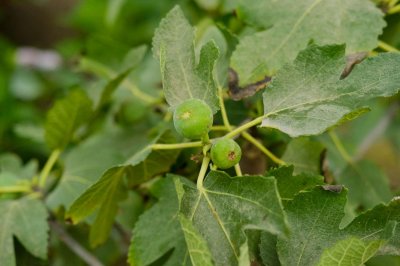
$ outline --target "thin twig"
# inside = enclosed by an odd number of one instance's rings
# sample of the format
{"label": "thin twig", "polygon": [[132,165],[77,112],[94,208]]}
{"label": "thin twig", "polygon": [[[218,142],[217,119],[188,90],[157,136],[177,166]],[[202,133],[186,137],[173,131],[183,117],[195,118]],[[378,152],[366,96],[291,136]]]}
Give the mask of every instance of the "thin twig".
{"label": "thin twig", "polygon": [[101,262],[93,255],[89,252],[83,247],[65,231],[65,230],[58,222],[54,221],[49,221],[50,226],[52,230],[53,231],[57,234],[59,238],[65,245],[85,262],[90,266],[103,266],[105,265]]}
{"label": "thin twig", "polygon": [[285,165],[286,163],[282,160],[277,157],[263,145],[263,144],[248,133],[246,132],[242,132],[241,134],[245,139],[251,143],[256,147],[262,152],[266,155],[274,162],[280,165]]}

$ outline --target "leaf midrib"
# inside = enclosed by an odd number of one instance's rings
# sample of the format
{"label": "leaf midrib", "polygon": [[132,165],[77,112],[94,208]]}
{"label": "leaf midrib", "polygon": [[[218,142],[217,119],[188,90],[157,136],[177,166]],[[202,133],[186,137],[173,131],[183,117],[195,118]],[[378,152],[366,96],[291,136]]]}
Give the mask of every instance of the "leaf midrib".
{"label": "leaf midrib", "polygon": [[315,0],[305,11],[299,18],[293,26],[291,30],[287,35],[285,38],[273,52],[267,57],[265,61],[267,62],[276,55],[277,52],[282,49],[282,48],[288,41],[292,36],[299,26],[307,16],[322,0]]}
{"label": "leaf midrib", "polygon": [[192,221],[199,205],[200,205],[201,198],[203,195],[207,202],[209,210],[210,210],[213,215],[220,226],[234,254],[237,261],[239,261],[239,257],[232,242],[226,229],[223,224],[222,220],[219,216],[217,212],[214,210],[215,208],[212,203],[207,194],[206,195],[206,191],[203,187],[200,191],[199,189],[199,195],[196,201],[196,203],[190,219]]}
{"label": "leaf midrib", "polygon": [[327,102],[328,103],[341,97],[350,95],[358,92],[361,90],[363,90],[368,87],[375,85],[380,82],[379,81],[379,80],[376,81],[371,83],[363,87],[358,90],[343,93],[336,95],[330,96],[332,97],[322,98],[318,99],[293,105],[280,109],[270,112],[264,115],[264,119],[272,115],[276,115],[282,112],[284,112],[298,107],[315,104],[318,103],[323,103]]}

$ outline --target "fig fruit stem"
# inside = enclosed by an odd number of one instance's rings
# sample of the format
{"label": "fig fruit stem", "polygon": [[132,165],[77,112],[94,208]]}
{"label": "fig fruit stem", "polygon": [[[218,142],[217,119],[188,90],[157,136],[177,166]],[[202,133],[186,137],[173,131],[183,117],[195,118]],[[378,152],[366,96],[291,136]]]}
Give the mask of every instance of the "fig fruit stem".
{"label": "fig fruit stem", "polygon": [[208,133],[207,133],[202,137],[202,141],[203,145],[206,145],[210,143],[210,139]]}
{"label": "fig fruit stem", "polygon": [[243,176],[239,163],[238,165],[237,163],[234,167],[235,171],[237,176]]}
{"label": "fig fruit stem", "polygon": [[215,125],[217,126],[212,126],[211,129],[211,131],[229,131],[227,127],[223,125]]}
{"label": "fig fruit stem", "polygon": [[203,159],[202,163],[197,180],[197,188],[200,192],[203,188],[203,183],[208,167],[210,162],[210,158],[208,156],[204,156]]}
{"label": "fig fruit stem", "polygon": [[266,116],[261,116],[257,118],[236,128],[225,135],[224,137],[228,138],[232,138],[246,130],[261,123],[263,119]]}
{"label": "fig fruit stem", "polygon": [[15,185],[13,186],[6,186],[0,187],[0,194],[13,193],[30,192],[32,191],[30,187],[29,186]]}
{"label": "fig fruit stem", "polygon": [[203,145],[202,141],[198,141],[194,142],[179,143],[171,144],[155,144],[151,145],[151,148],[154,150],[165,150],[176,149],[189,148],[198,147],[202,147]]}
{"label": "fig fruit stem", "polygon": [[61,151],[60,149],[56,149],[54,150],[53,150],[45,164],[40,174],[39,181],[39,186],[40,188],[44,188],[46,184],[48,176],[49,176],[50,172],[54,165],[57,161],[61,153]]}

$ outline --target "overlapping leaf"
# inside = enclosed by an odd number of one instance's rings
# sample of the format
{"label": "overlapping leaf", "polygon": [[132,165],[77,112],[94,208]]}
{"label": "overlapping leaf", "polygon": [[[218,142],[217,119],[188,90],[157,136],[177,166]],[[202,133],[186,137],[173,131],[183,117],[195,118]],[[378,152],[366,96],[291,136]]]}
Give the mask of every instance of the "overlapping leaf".
{"label": "overlapping leaf", "polygon": [[61,149],[65,147],[73,136],[74,132],[89,118],[92,113],[92,102],[84,92],[80,90],[74,90],[67,97],[56,102],[52,109],[48,113],[45,126],[45,135],[46,141],[50,148],[55,149]]}
{"label": "overlapping leaf", "polygon": [[193,185],[177,182],[177,188],[181,186],[184,192],[181,202],[181,211],[187,218],[191,220],[200,233],[206,240],[214,259],[215,265],[236,265],[240,264],[241,248],[246,241],[245,229],[256,229],[268,231],[274,234],[284,235],[287,231],[286,219],[284,214],[277,189],[276,181],[273,177],[251,176],[236,177],[232,178],[222,172],[216,172],[214,171],[209,173],[205,180],[204,187],[199,190]]}
{"label": "overlapping leaf", "polygon": [[[96,246],[102,243],[107,239],[118,210],[118,203],[125,199],[127,192],[127,185],[124,177],[127,176],[131,185],[136,185],[142,183],[152,177],[156,174],[168,170],[169,166],[175,161],[178,153],[176,150],[168,151],[158,151],[152,152],[151,145],[156,142],[161,138],[167,138],[171,140],[170,131],[158,135],[152,142],[123,163],[107,170],[98,181],[91,186],[81,195],[74,202],[67,212],[67,216],[76,224],[97,210],[99,210],[90,231],[90,242],[92,246]],[[164,163],[159,162],[153,167],[154,161],[164,157]]]}
{"label": "overlapping leaf", "polygon": [[338,177],[337,175],[337,181],[349,188],[348,203],[357,207],[361,206],[365,208],[371,208],[380,203],[387,203],[392,198],[392,194],[390,190],[388,179],[383,171],[377,166],[371,162],[367,161],[361,161],[348,165]]}
{"label": "overlapping leaf", "polygon": [[[92,136],[76,147],[65,157],[65,168],[63,174],[59,183],[55,190],[47,197],[47,204],[52,208],[57,208],[61,206],[69,208],[74,200],[78,198],[83,192],[100,178],[105,171],[112,167],[120,164],[126,161],[133,154],[139,153],[142,150],[151,142],[146,135],[142,133],[143,128],[139,128],[128,131],[114,128]],[[100,152],[104,150],[108,152]]]}
{"label": "overlapping leaf", "polygon": [[321,155],[325,147],[321,143],[305,138],[297,138],[290,141],[281,159],[290,165],[294,165],[294,174],[304,173],[309,174],[319,174],[321,171]]}
{"label": "overlapping leaf", "polygon": [[92,246],[96,246],[102,243],[107,239],[112,226],[113,222],[118,210],[118,203],[126,198],[127,194],[127,189],[123,179],[124,175],[124,167],[114,167],[105,172],[103,176],[92,186],[85,191],[72,205],[67,214],[67,217],[72,219],[76,223],[80,221],[98,209],[98,213],[92,226],[91,226],[89,239]]}
{"label": "overlapping leaf", "polygon": [[340,77],[345,65],[344,46],[334,45],[321,47],[312,45],[298,55],[294,63],[282,69],[264,93],[264,111],[265,115],[262,126],[276,128],[294,137],[302,135],[311,135],[321,133],[338,122],[345,116],[363,107],[366,101],[378,97],[387,97],[397,93],[400,88],[400,55],[392,53],[379,54],[378,56],[366,59],[361,64],[356,65],[349,76],[341,80]]}
{"label": "overlapping leaf", "polygon": [[171,10],[161,22],[155,33],[153,40],[153,52],[160,62],[164,92],[167,102],[173,107],[188,99],[194,98],[203,99],[211,108],[215,113],[218,109],[217,89],[214,82],[213,75],[214,64],[219,54],[218,49],[212,41],[203,46],[200,56],[198,67],[196,63],[194,45],[194,29],[185,18],[181,9],[177,6]]}
{"label": "overlapping leaf", "polygon": [[297,56],[298,52],[306,47],[311,39],[318,44],[346,43],[349,53],[360,51],[369,51],[377,46],[377,39],[385,25],[382,12],[369,1],[359,0],[307,0],[299,1],[283,0],[279,1],[265,0],[242,0],[237,11],[245,21],[255,26],[269,29],[244,37],[240,42],[232,57],[232,67],[238,72],[242,83],[247,84],[268,75],[272,74],[286,63],[290,62]]}
{"label": "overlapping leaf", "polygon": [[156,261],[164,265],[210,265],[211,260],[217,265],[246,265],[249,261],[245,229],[255,229],[268,231],[275,234],[284,235],[287,231],[286,221],[277,191],[275,179],[271,177],[253,176],[231,178],[223,172],[210,172],[207,177],[202,190],[197,190],[196,186],[183,178],[174,175],[175,188],[171,188],[167,180],[163,186],[164,192],[156,205],[142,216],[135,227],[129,257],[130,265],[147,265]]}
{"label": "overlapping leaf", "polygon": [[[400,220],[400,200],[394,200],[388,205],[380,205],[371,210],[360,215],[354,220],[344,229],[340,229],[339,226],[344,214],[344,206],[346,202],[346,189],[339,192],[333,192],[320,188],[316,188],[310,192],[299,193],[293,200],[287,202],[285,208],[292,231],[290,237],[286,239],[278,238],[278,252],[281,263],[285,265],[316,265],[320,260],[324,250],[338,250],[343,245],[345,240],[354,237],[362,240],[366,247],[371,243],[382,245],[380,252],[383,254],[392,254],[393,250],[399,249],[398,243],[391,242],[391,238],[395,239],[399,237],[396,230],[397,224]],[[363,261],[363,252],[352,252],[353,259]],[[366,249],[370,257],[377,252],[378,248]]]}
{"label": "overlapping leaf", "polygon": [[353,237],[340,241],[330,248],[324,251],[319,263],[318,266],[329,266],[352,265],[364,265],[378,250],[384,242],[383,240],[364,241],[358,238]]}
{"label": "overlapping leaf", "polygon": [[163,188],[158,203],[141,216],[135,227],[129,253],[129,264],[139,266],[152,264],[156,261],[163,265],[212,265],[210,252],[204,240],[194,227],[190,221],[179,213],[179,193],[176,189],[172,177],[169,177],[162,181]]}
{"label": "overlapping leaf", "polygon": [[375,138],[379,137],[385,130],[386,126],[389,122],[392,110],[385,111],[382,105],[377,103],[373,105],[372,111],[347,125],[345,131],[337,131],[337,134],[343,144],[346,151],[351,158],[350,163],[348,158],[344,158],[342,153],[338,149],[333,142],[327,135],[320,138],[327,148],[327,161],[329,169],[337,182],[343,184],[349,189],[348,196],[348,210],[353,211],[358,208],[370,208],[380,203],[388,202],[392,196],[387,175],[374,162],[363,159],[365,153],[373,143]]}
{"label": "overlapping leaf", "polygon": [[48,229],[47,218],[48,214],[46,209],[42,202],[38,200],[25,197],[17,200],[0,200],[0,265],[5,266],[16,266],[16,260],[14,250],[14,242],[13,237],[16,237],[20,242],[30,253],[39,258],[46,259],[47,255]]}
{"label": "overlapping leaf", "polygon": [[276,178],[277,182],[278,190],[282,200],[290,200],[294,198],[299,192],[313,189],[315,186],[324,184],[324,177],[319,175],[314,175],[304,174],[294,175],[294,166],[285,166],[279,168],[273,169],[268,172],[268,176],[272,176]]}

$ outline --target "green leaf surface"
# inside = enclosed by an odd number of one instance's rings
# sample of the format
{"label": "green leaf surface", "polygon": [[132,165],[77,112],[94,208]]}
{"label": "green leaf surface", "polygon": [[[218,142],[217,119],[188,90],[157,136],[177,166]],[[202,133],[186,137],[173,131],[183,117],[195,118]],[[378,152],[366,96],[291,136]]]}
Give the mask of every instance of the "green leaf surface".
{"label": "green leaf surface", "polygon": [[[90,230],[90,244],[94,247],[105,242],[108,237],[118,210],[118,204],[126,198],[127,194],[127,185],[124,178],[127,174],[131,186],[142,183],[152,177],[156,174],[169,169],[170,165],[175,161],[178,154],[177,150],[158,151],[152,152],[150,144],[157,142],[161,138],[164,142],[168,139],[171,140],[170,130],[156,136],[152,142],[148,145],[121,164],[107,170],[98,181],[97,181],[82,194],[77,198],[67,212],[66,217],[71,219],[74,223],[78,223],[98,209],[97,216]],[[164,163],[160,163],[159,159],[165,159]]]}
{"label": "green leaf surface", "polygon": [[346,235],[356,236],[365,240],[387,240],[379,251],[379,255],[400,255],[400,232],[399,228],[400,216],[400,198],[395,198],[386,205],[382,204],[378,205],[372,209],[365,212],[355,218],[348,226],[343,229],[343,233]]}
{"label": "green leaf surface", "polygon": [[[213,24],[206,26],[205,31],[198,30],[196,35],[198,39],[196,41],[196,57],[200,59],[200,53],[202,49],[206,44],[210,46],[209,42],[215,42],[216,46],[217,46],[219,51],[219,55],[215,67],[215,73],[216,79],[218,84],[222,86],[225,84],[229,66],[229,60],[230,52],[227,41],[223,33],[218,27]],[[198,36],[199,33],[202,36]]]}
{"label": "green leaf surface", "polygon": [[47,115],[45,126],[45,138],[48,145],[51,149],[63,149],[68,143],[73,136],[75,131],[89,118],[92,113],[92,102],[84,92],[80,90],[75,90],[70,92],[67,97],[57,101]]}
{"label": "green leaf surface", "polygon": [[4,174],[6,173],[11,174],[17,178],[17,179],[28,180],[30,179],[37,173],[38,163],[36,160],[32,160],[27,163],[24,165],[22,160],[17,155],[8,153],[7,153],[0,155],[0,174]]}
{"label": "green leaf surface", "polygon": [[126,0],[109,0],[108,3],[106,15],[106,18],[105,18],[107,26],[111,27],[112,26],[116,23],[117,20],[119,15],[121,12],[123,7],[126,2]]}
{"label": "green leaf surface", "polygon": [[400,88],[400,72],[397,71],[400,66],[400,55],[393,53],[384,53],[367,59],[355,66],[350,75],[344,79],[339,79],[345,66],[344,47],[339,45],[321,46],[310,45],[306,50],[302,51],[293,63],[281,70],[263,95],[264,101],[264,118],[261,126],[279,129],[293,137],[304,135],[312,135],[319,134],[340,121],[342,117],[361,107],[369,100],[378,97],[386,97],[396,94]]}
{"label": "green leaf surface", "polygon": [[97,110],[99,110],[105,104],[110,100],[113,93],[119,86],[130,73],[131,72],[133,68],[128,68],[128,69],[124,71],[108,82],[107,83],[102,92],[100,98],[99,102],[97,106]]}
{"label": "green leaf surface", "polygon": [[66,214],[67,218],[69,218],[75,223],[77,223],[97,210],[99,211],[94,222],[90,230],[90,244],[94,247],[102,243],[107,239],[118,210],[118,203],[125,199],[127,195],[127,189],[123,179],[124,173],[124,167],[114,167],[105,172],[103,176],[93,185],[88,189],[76,200],[74,202]]}
{"label": "green leaf surface", "polygon": [[155,205],[141,216],[134,229],[128,259],[130,265],[138,266],[151,264],[167,253],[168,255],[163,265],[212,265],[210,253],[204,239],[201,237],[190,221],[179,213],[179,192],[176,191],[172,177],[168,177],[162,181],[162,189],[159,200]]}
{"label": "green leaf surface", "polygon": [[33,255],[40,258],[45,259],[47,258],[48,225],[47,220],[48,215],[45,207],[41,201],[25,197],[17,200],[0,200],[0,254],[0,265],[5,266],[16,266],[16,259],[14,251],[14,242],[13,237],[16,237],[27,250]]}
{"label": "green leaf surface", "polygon": [[279,258],[278,256],[276,247],[277,243],[277,236],[271,234],[267,232],[262,232],[260,241],[259,245],[260,251],[260,255],[264,264],[267,266],[280,266]]}
{"label": "green leaf surface", "polygon": [[[380,125],[387,119],[386,106],[385,104],[379,101],[370,101],[368,105],[371,107],[371,111],[343,126],[346,130],[337,129],[334,132],[343,144],[347,153],[355,160],[360,160],[365,150],[366,144],[370,142],[370,134],[378,129],[376,128],[383,129]],[[343,171],[349,164],[343,157],[343,156],[339,151],[329,134],[325,134],[317,138],[327,147],[327,161],[334,176],[336,177],[340,177]]]}
{"label": "green leaf surface", "polygon": [[211,255],[206,242],[202,237],[197,230],[193,225],[191,221],[182,215],[179,215],[180,227],[181,225],[182,229],[186,243],[188,251],[187,251],[189,255],[192,265],[207,266],[213,266]]}
{"label": "green leaf surface", "polygon": [[214,259],[215,265],[237,265],[240,261],[240,249],[246,241],[245,229],[256,229],[268,231],[274,234],[280,234],[284,235],[287,231],[286,220],[277,190],[276,182],[273,177],[251,176],[236,177],[232,178],[223,172],[212,171],[207,176],[204,183],[204,187],[199,191],[194,185],[181,183],[177,179],[177,187],[181,186],[184,192],[181,202],[181,211],[187,218],[191,220],[200,233],[206,240]]}
{"label": "green leaf surface", "polygon": [[372,207],[380,203],[387,203],[393,196],[390,190],[388,179],[384,172],[377,166],[371,162],[363,160],[356,163],[348,165],[339,176],[336,177],[337,181],[345,186],[349,189],[348,196],[348,203],[353,206],[361,206],[367,209]]}
{"label": "green leaf surface", "polygon": [[319,263],[318,262],[318,266],[343,266],[347,265],[351,266],[362,265],[370,259],[376,253],[383,243],[384,241],[380,240],[366,241],[356,238],[352,237],[338,242],[332,247],[324,251]]}
{"label": "green leaf surface", "polygon": [[55,190],[48,196],[47,201],[48,206],[54,209],[63,206],[68,209],[71,205],[84,191],[98,180],[106,170],[123,163],[134,154],[139,153],[153,141],[146,135],[142,133],[147,129],[140,127],[128,130],[124,130],[113,128],[92,136],[83,142],[77,147],[73,149],[65,156],[65,168],[63,174],[59,183]]}
{"label": "green leaf surface", "polygon": [[383,13],[369,1],[361,0],[307,0],[299,1],[283,0],[279,1],[265,0],[242,0],[237,11],[241,18],[252,25],[266,30],[249,35],[242,39],[234,52],[231,65],[239,74],[240,79],[243,84],[248,84],[273,73],[286,63],[291,62],[297,55],[311,40],[320,45],[336,43],[346,43],[348,53],[373,50],[377,45],[378,37],[382,32],[384,26]]}
{"label": "green leaf surface", "polygon": [[214,113],[219,109],[217,94],[217,89],[214,83],[212,72],[213,72],[214,65],[219,53],[215,43],[211,42],[206,44],[201,50],[199,64],[196,68],[196,63],[194,45],[194,28],[189,24],[180,8],[176,5],[161,22],[155,33],[153,40],[153,52],[155,56],[160,62],[163,86],[166,99],[170,106],[174,107],[185,100],[195,98],[203,100],[211,107]]}
{"label": "green leaf surface", "polygon": [[[380,205],[356,217],[347,227],[340,229],[340,222],[344,215],[344,209],[347,191],[344,189],[340,192],[332,192],[318,187],[310,192],[299,193],[292,201],[286,202],[285,210],[292,230],[289,238],[283,239],[278,237],[278,252],[280,260],[283,265],[314,265],[318,263],[324,251],[329,248],[334,247],[339,242],[354,237],[361,239],[363,241],[386,241],[386,243],[381,251],[384,254],[391,254],[392,251],[398,249],[397,243],[390,241],[391,237],[396,240],[397,236],[396,225],[400,220],[400,200],[394,200],[388,205]],[[361,261],[363,257],[354,259]],[[352,253],[353,257],[359,253]]]}
{"label": "green leaf surface", "polygon": [[272,176],[276,178],[277,182],[278,190],[282,200],[290,200],[301,191],[312,190],[315,186],[324,184],[324,177],[319,175],[310,175],[306,174],[294,175],[294,166],[284,166],[279,168],[273,169],[268,172],[268,176]]}
{"label": "green leaf surface", "polygon": [[290,141],[281,159],[290,165],[294,165],[294,174],[298,174],[302,173],[309,174],[320,174],[321,170],[321,155],[325,147],[321,143],[305,138],[297,138]]}

